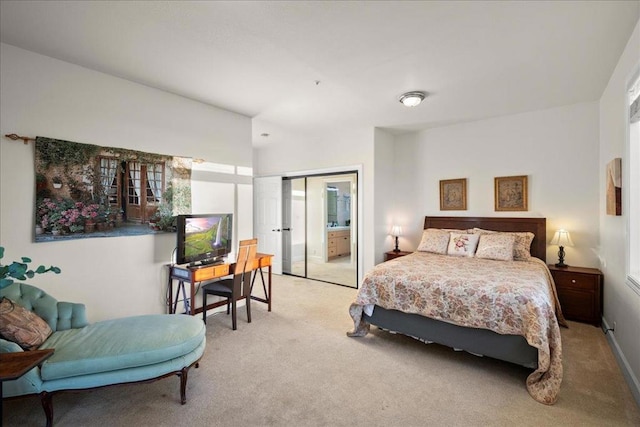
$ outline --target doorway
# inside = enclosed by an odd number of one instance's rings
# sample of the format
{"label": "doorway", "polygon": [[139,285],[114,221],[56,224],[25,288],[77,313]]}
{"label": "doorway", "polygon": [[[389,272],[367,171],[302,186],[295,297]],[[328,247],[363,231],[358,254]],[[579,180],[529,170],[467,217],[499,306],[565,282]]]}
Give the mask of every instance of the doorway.
{"label": "doorway", "polygon": [[358,247],[357,204],[358,174],[356,170],[348,172],[283,178],[283,225],[283,273],[345,286],[357,288],[358,262]]}

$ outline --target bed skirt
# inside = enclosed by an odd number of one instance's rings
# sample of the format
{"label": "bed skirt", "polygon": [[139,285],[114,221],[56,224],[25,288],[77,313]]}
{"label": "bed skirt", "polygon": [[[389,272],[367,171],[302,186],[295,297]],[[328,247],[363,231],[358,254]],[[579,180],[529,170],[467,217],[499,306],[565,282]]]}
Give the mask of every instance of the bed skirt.
{"label": "bed skirt", "polygon": [[533,369],[538,368],[538,350],[528,344],[524,337],[515,335],[502,335],[489,330],[464,327],[429,318],[416,314],[405,313],[395,310],[391,310],[376,306],[371,317],[365,313],[362,314],[363,320],[378,327],[427,341],[433,342],[457,349],[509,362]]}

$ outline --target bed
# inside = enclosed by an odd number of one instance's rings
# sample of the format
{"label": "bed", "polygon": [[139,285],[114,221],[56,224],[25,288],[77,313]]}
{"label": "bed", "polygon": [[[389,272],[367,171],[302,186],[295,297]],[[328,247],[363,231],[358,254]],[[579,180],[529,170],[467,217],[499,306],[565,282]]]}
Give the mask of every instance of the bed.
{"label": "bed", "polygon": [[534,399],[545,404],[555,404],[562,379],[562,350],[559,325],[566,325],[560,309],[553,280],[545,263],[546,253],[546,220],[541,218],[461,217],[428,217],[424,221],[424,229],[463,233],[483,234],[491,231],[521,234],[533,233],[529,256],[515,261],[508,261],[442,254],[422,250],[376,266],[365,275],[356,299],[349,310],[354,322],[354,330],[347,334],[354,337],[367,335],[370,325],[411,336],[425,342],[432,342],[517,364],[533,369],[526,382],[527,389]]}

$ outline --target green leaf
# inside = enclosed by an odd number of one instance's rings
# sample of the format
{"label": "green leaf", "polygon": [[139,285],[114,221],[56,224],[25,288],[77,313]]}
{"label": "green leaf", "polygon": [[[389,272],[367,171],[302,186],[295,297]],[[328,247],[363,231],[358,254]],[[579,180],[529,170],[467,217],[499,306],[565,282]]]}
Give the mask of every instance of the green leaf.
{"label": "green leaf", "polygon": [[[4,288],[15,281],[12,279],[25,280],[28,278],[32,278],[37,274],[43,274],[51,271],[58,275],[61,271],[58,267],[51,266],[47,268],[43,265],[38,266],[35,270],[30,270],[28,264],[32,262],[31,258],[27,257],[21,257],[22,262],[14,261],[7,265],[0,264],[0,288]],[[0,258],[4,257],[4,247],[0,247]]]}

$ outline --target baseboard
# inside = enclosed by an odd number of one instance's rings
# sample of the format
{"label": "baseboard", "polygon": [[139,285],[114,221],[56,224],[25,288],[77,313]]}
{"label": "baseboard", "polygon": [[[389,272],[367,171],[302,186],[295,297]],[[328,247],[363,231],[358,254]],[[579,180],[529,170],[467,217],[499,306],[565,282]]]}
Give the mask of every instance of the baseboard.
{"label": "baseboard", "polygon": [[[615,333],[606,333],[607,339],[620,367],[624,377],[633,395],[637,405],[640,407],[640,382],[631,369],[624,354],[621,350],[616,340]],[[602,320],[602,325],[604,332],[610,329],[609,325],[603,317]]]}

